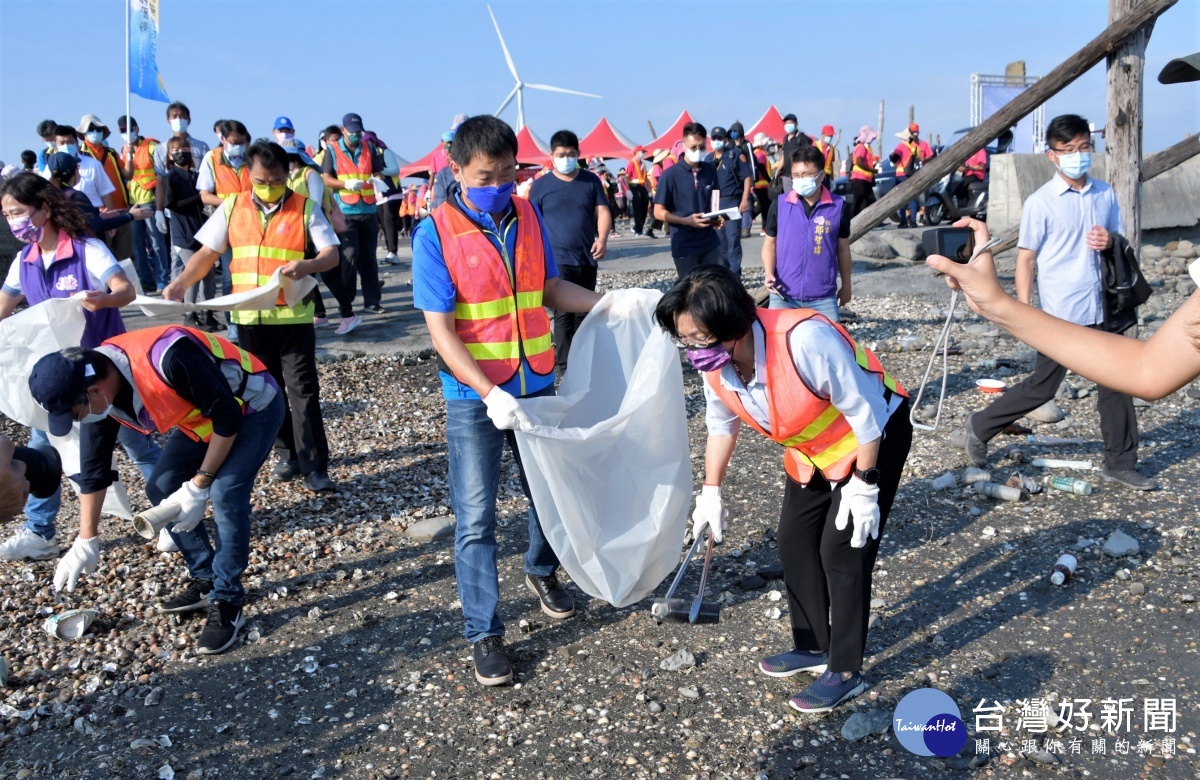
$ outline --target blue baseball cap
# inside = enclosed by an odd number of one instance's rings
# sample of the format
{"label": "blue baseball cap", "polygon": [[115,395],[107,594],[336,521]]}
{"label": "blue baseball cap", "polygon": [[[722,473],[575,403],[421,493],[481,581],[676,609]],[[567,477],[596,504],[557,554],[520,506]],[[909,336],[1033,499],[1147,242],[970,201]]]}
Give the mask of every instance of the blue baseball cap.
{"label": "blue baseball cap", "polygon": [[72,155],[61,152],[57,152],[47,156],[45,161],[46,167],[52,174],[58,174],[64,181],[74,175],[78,168],[79,164],[78,160]]}
{"label": "blue baseball cap", "polygon": [[87,372],[91,367],[77,348],[47,354],[38,360],[29,376],[28,383],[32,395],[39,405],[49,413],[49,432],[55,436],[65,436],[70,432],[75,421],[70,408],[85,397],[87,386]]}
{"label": "blue baseball cap", "polygon": [[355,113],[348,113],[343,116],[341,125],[348,133],[359,133],[363,132],[363,122],[360,116]]}
{"label": "blue baseball cap", "polygon": [[443,133],[441,137],[442,142],[453,142],[456,134],[454,130],[450,130]]}
{"label": "blue baseball cap", "polygon": [[274,122],[274,130],[286,129],[294,131],[294,127],[290,118],[283,116],[278,116]]}

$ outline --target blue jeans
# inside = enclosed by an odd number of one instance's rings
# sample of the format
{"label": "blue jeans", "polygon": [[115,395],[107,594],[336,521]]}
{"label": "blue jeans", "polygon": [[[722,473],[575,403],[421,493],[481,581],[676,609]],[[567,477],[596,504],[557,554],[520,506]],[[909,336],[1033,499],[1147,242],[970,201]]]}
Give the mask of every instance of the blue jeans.
{"label": "blue jeans", "polygon": [[[138,432],[125,426],[120,426],[118,439],[129,457],[136,465],[144,478],[148,481],[162,453],[152,437]],[[25,507],[25,513],[27,517],[26,528],[48,540],[53,539],[56,533],[55,521],[61,505],[61,484],[53,495],[45,498],[28,497]],[[33,429],[29,439],[29,447],[40,448],[50,446],[49,439],[44,431]]]}
{"label": "blue jeans", "polygon": [[833,297],[806,300],[786,299],[773,292],[770,296],[769,309],[811,309],[823,315],[834,322],[840,322],[837,298]]}
{"label": "blue jeans", "polygon": [[[502,454],[506,442],[517,461],[523,490],[529,502],[528,523],[529,546],[524,558],[524,572],[534,576],[549,576],[558,568],[559,562],[543,533],[529,492],[513,432],[498,430],[488,416],[485,404],[480,399],[446,399],[446,433],[448,446],[451,502],[456,519],[455,566],[458,593],[466,623],[464,634],[470,644],[489,636],[504,636],[504,627],[497,614],[499,594],[495,529],[497,496]],[[530,397],[555,394],[552,385]]]}
{"label": "blue jeans", "polygon": [[[133,262],[143,290],[162,289],[170,282],[170,255],[166,235],[159,231],[153,217],[145,220],[137,220],[132,223]],[[154,204],[150,203],[145,206],[152,209]]]}
{"label": "blue jeans", "polygon": [[[919,201],[915,198],[908,204],[899,210],[902,219],[915,227],[919,212]],[[910,177],[906,176],[896,176],[896,186],[903,184]]]}
{"label": "blue jeans", "polygon": [[[270,453],[284,416],[284,398],[280,392],[266,408],[247,416],[226,459],[217,472],[209,492],[216,529],[215,548],[203,522],[189,532],[178,532],[170,525],[169,532],[183,556],[193,578],[213,581],[212,599],[240,605],[245,597],[240,578],[247,565],[251,530],[251,494],[257,474]],[[146,491],[152,505],[156,506],[173,493],[201,467],[208,444],[190,439],[177,429],[170,434],[158,466],[147,483]]]}
{"label": "blue jeans", "polygon": [[743,224],[750,224],[740,219],[738,220],[726,220],[725,224],[717,231],[721,242],[720,248],[722,264],[741,277],[743,255],[741,241],[741,233]]}

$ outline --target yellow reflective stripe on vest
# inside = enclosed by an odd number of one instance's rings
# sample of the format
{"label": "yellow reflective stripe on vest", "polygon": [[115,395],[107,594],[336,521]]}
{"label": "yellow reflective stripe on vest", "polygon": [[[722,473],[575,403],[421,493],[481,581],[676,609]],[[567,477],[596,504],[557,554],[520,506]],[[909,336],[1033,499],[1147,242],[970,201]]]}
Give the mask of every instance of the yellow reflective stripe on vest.
{"label": "yellow reflective stripe on vest", "polygon": [[841,414],[837,408],[830,404],[820,415],[795,436],[790,438],[782,443],[786,446],[797,446],[815,438],[835,421]]}
{"label": "yellow reflective stripe on vest", "polygon": [[250,354],[238,347],[234,346],[236,351],[234,355],[226,355],[222,344],[215,336],[209,333],[203,334],[208,344],[210,349],[217,358],[224,359],[229,359],[236,358],[243,369],[248,373],[254,373],[253,365]]}
{"label": "yellow reflective stripe on vest", "polygon": [[[870,367],[869,361],[866,351],[862,346],[855,342],[855,359],[857,364],[864,370],[870,373],[874,373]],[[897,392],[897,384],[894,378],[885,370],[882,367],[879,375],[885,387],[893,392]]]}
{"label": "yellow reflective stripe on vest", "polygon": [[515,341],[507,341],[509,342],[469,343],[464,344],[475,361],[484,360],[514,360],[519,358],[519,343]]}
{"label": "yellow reflective stripe on vest", "polygon": [[515,305],[512,296],[492,301],[477,303],[457,303],[455,311],[456,318],[467,320],[490,319],[511,314],[518,309],[524,310],[540,308],[542,304],[542,291],[517,293]]}

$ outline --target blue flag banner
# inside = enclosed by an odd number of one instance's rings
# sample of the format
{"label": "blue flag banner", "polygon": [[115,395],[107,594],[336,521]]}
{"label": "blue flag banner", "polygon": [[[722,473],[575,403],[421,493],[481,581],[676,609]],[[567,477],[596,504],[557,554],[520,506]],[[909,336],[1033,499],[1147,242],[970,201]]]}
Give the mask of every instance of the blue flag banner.
{"label": "blue flag banner", "polygon": [[157,51],[159,20],[159,0],[127,0],[130,4],[129,27],[129,76],[130,92],[147,99],[166,103],[170,102],[165,86],[157,65]]}

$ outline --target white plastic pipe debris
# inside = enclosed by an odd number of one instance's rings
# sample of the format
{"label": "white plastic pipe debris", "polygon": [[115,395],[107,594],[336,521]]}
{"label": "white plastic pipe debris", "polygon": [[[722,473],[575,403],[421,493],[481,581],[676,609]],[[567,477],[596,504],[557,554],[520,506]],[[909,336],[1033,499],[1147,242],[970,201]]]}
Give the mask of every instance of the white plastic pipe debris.
{"label": "white plastic pipe debris", "polygon": [[573,339],[566,372],[556,397],[521,399],[520,404],[540,425],[530,432],[518,432],[516,436],[532,497],[544,532],[566,572],[583,591],[619,607],[635,603],[651,593],[678,564],[693,490],[685,401],[679,353],[665,333],[653,322],[653,309],[662,293],[651,290],[630,289],[607,293],[581,325]]}
{"label": "white plastic pipe debris", "polygon": [[288,306],[295,306],[318,284],[311,275],[297,280],[282,276],[281,269],[276,269],[266,285],[242,292],[229,294],[193,304],[165,300],[139,294],[130,305],[138,307],[148,316],[171,315],[197,311],[249,311],[274,309],[281,289]]}

